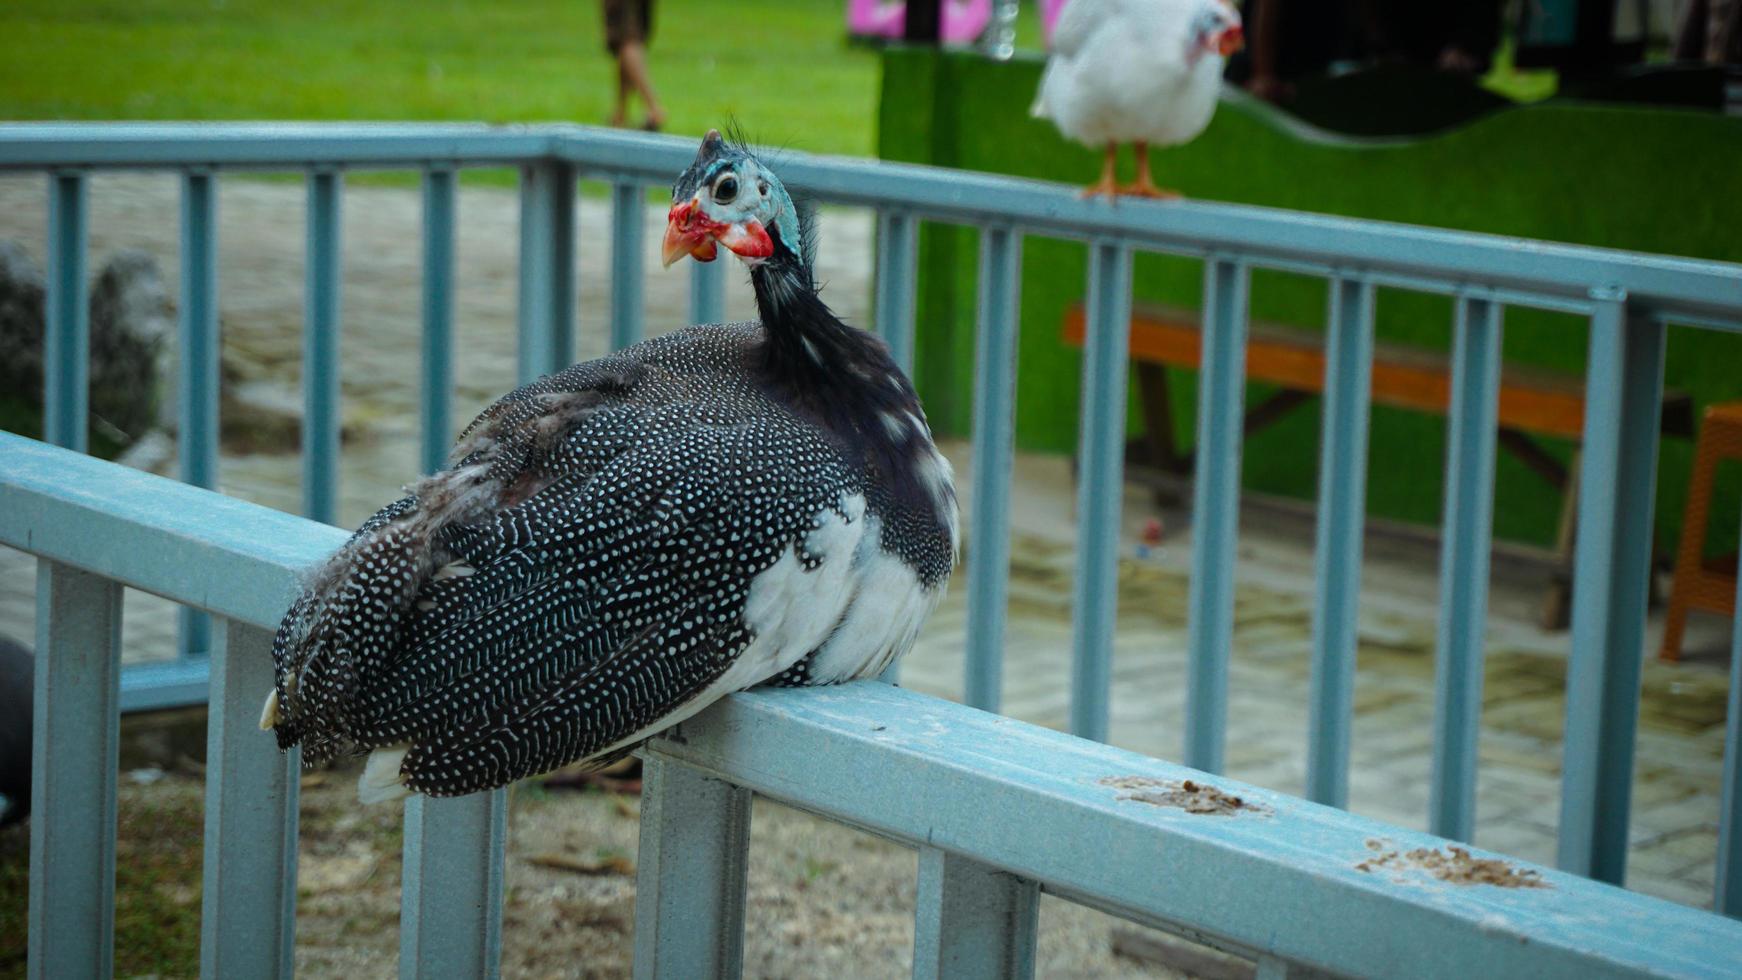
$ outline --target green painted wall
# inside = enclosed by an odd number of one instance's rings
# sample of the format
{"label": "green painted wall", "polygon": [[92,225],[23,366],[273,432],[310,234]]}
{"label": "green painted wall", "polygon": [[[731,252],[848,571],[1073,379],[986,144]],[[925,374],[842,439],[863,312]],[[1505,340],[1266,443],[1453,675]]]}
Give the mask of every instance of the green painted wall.
{"label": "green painted wall", "polygon": [[[1156,155],[1156,180],[1198,198],[1742,262],[1742,120],[1692,112],[1571,104],[1544,104],[1507,110],[1442,136],[1402,144],[1305,137],[1267,106],[1224,103],[1207,132],[1192,144]],[[1038,58],[995,63],[971,55],[893,48],[884,53],[879,145],[884,158],[1085,184],[1098,173],[1098,156],[1026,114],[1042,67]],[[1075,441],[1080,357],[1058,340],[1063,312],[1084,295],[1085,257],[1082,245],[1031,238],[1024,246],[1017,438],[1023,448],[1065,452]],[[916,375],[934,424],[947,433],[965,434],[970,420],[976,234],[969,230],[927,225],[922,231]],[[1371,418],[1370,514],[1437,525],[1444,466],[1444,419],[1380,407]],[[1309,498],[1315,493],[1318,415],[1313,404],[1248,441],[1243,465],[1246,487]],[[1699,404],[1742,397],[1742,337],[1676,327],[1668,338],[1667,384],[1693,394]],[[1505,315],[1505,358],[1582,374],[1586,350],[1584,321],[1567,315],[1512,309]],[[1521,464],[1500,454],[1495,533],[1505,538],[1547,544],[1554,534],[1559,498]],[[1450,299],[1382,289],[1376,325],[1381,339],[1447,348],[1453,319]],[[1250,289],[1254,318],[1322,328],[1326,302],[1323,280],[1258,271]],[[1186,259],[1142,255],[1134,272],[1136,298],[1196,307],[1202,266]],[[1692,449],[1691,440],[1669,439],[1663,445],[1657,521],[1667,543],[1678,531]],[[1742,481],[1728,473],[1715,512],[1714,550],[1735,550]],[[1190,443],[1196,394],[1194,372],[1175,371],[1172,377],[1178,438]],[[1570,445],[1551,446],[1564,459]],[[1254,385],[1251,400],[1269,394]]]}

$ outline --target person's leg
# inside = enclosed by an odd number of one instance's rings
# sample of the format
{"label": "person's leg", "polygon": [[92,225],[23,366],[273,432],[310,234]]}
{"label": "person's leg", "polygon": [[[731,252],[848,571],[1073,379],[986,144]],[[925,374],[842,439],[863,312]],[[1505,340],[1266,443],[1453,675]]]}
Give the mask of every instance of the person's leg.
{"label": "person's leg", "polygon": [[610,126],[619,127],[626,125],[628,113],[628,100],[631,81],[620,46],[615,55],[617,70],[617,84],[614,104],[609,120]]}
{"label": "person's leg", "polygon": [[622,81],[624,85],[633,87],[641,99],[645,109],[648,128],[660,128],[664,124],[665,114],[657,99],[648,72],[644,45],[639,41],[630,40],[622,44],[618,53]]}

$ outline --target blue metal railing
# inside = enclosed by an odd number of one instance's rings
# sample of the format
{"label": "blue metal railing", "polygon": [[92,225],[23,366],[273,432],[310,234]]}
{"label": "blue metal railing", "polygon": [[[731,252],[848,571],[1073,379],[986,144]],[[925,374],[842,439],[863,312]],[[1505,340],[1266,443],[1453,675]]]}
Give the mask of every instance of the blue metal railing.
{"label": "blue metal railing", "polygon": [[[1626,852],[1664,336],[1668,324],[1742,331],[1742,266],[1212,203],[1108,206],[1041,183],[939,169],[786,153],[780,163],[788,184],[816,200],[878,210],[876,325],[902,364],[911,360],[918,222],[967,224],[982,230],[979,342],[972,452],[992,476],[1007,471],[1013,442],[1014,358],[1022,238],[1043,235],[1090,243],[1070,718],[1076,735],[1105,737],[1111,672],[1132,253],[1142,250],[1197,257],[1205,261],[1204,346],[1199,401],[1184,762],[1210,773],[1221,769],[1226,736],[1248,291],[1252,269],[1277,269],[1324,277],[1331,288],[1311,691],[1310,795],[1333,805],[1346,798],[1348,755],[1374,290],[1382,285],[1457,298],[1437,676],[1431,829],[1466,841],[1472,833],[1501,323],[1505,306],[1543,307],[1588,317],[1590,332],[1560,836],[1562,868],[1619,882]],[[568,364],[574,353],[576,180],[601,179],[614,186],[613,346],[640,336],[638,187],[663,183],[691,160],[690,140],[562,126],[49,124],[0,126],[0,170],[48,171],[51,202],[48,435],[73,448],[83,435],[85,173],[106,168],[174,169],[186,173],[188,238],[210,232],[210,185],[223,170],[300,169],[310,173],[308,513],[331,494],[336,426],[338,191],[341,169],[411,168],[426,174],[425,388],[422,401],[426,463],[449,436],[453,171],[468,165],[521,168],[519,375],[524,381]],[[1007,579],[1008,485],[988,477],[972,485],[966,687],[971,705],[997,708]],[[1736,791],[1726,788],[1717,907],[1742,915]],[[185,452],[212,453],[209,398],[185,398]],[[718,267],[696,267],[690,309],[701,320],[720,311]],[[184,302],[184,334],[207,336],[210,307]],[[189,393],[210,382],[205,368],[183,375]],[[210,264],[186,263],[183,276],[210,276]],[[209,297],[209,285],[184,283],[184,295]]]}
{"label": "blue metal railing", "polygon": [[[751,794],[763,795],[918,848],[914,976],[1032,975],[1038,898],[1042,891],[1259,960],[1262,975],[1288,975],[1295,966],[1355,976],[1720,977],[1742,962],[1742,922],[1482,852],[1276,793],[875,683],[735,695],[647,746],[634,937],[638,977],[736,976],[740,972]],[[302,577],[345,537],[335,528],[0,432],[0,543],[38,555],[42,610],[29,917],[29,975],[51,979],[107,975],[112,956],[117,774],[118,618],[123,584],[197,607],[213,618],[201,946],[202,976],[290,976],[296,902],[298,759],[256,728],[261,692],[271,687],[270,633]],[[401,976],[495,976],[501,949],[505,794],[406,802],[400,946]]]}

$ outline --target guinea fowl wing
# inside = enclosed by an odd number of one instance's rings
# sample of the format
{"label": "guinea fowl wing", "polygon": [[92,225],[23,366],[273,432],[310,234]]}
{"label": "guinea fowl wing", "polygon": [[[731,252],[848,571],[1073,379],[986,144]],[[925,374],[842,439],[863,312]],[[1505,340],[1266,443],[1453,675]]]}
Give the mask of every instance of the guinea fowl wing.
{"label": "guinea fowl wing", "polygon": [[[542,390],[521,389],[487,411],[461,446],[461,461],[367,523],[291,612],[276,644],[280,741],[302,743],[308,760],[383,749],[363,788],[382,798],[410,789],[442,796],[477,791],[577,760],[600,758],[692,713],[719,696],[779,674],[823,642],[846,610],[853,557],[864,534],[862,490],[823,435],[725,372],[692,369],[732,334],[694,330],[544,380]],[[469,482],[469,503],[453,504],[454,481]]]}

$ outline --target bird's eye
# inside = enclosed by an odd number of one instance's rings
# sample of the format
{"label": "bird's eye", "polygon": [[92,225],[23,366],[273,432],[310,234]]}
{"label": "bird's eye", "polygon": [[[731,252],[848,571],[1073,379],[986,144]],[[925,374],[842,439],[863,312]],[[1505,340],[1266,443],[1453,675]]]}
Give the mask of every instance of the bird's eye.
{"label": "bird's eye", "polygon": [[716,203],[724,204],[729,203],[736,197],[739,188],[737,178],[730,174],[723,176],[714,184],[713,197]]}
{"label": "bird's eye", "polygon": [[767,196],[769,192],[769,186],[765,180],[758,182],[758,189],[761,196]]}

